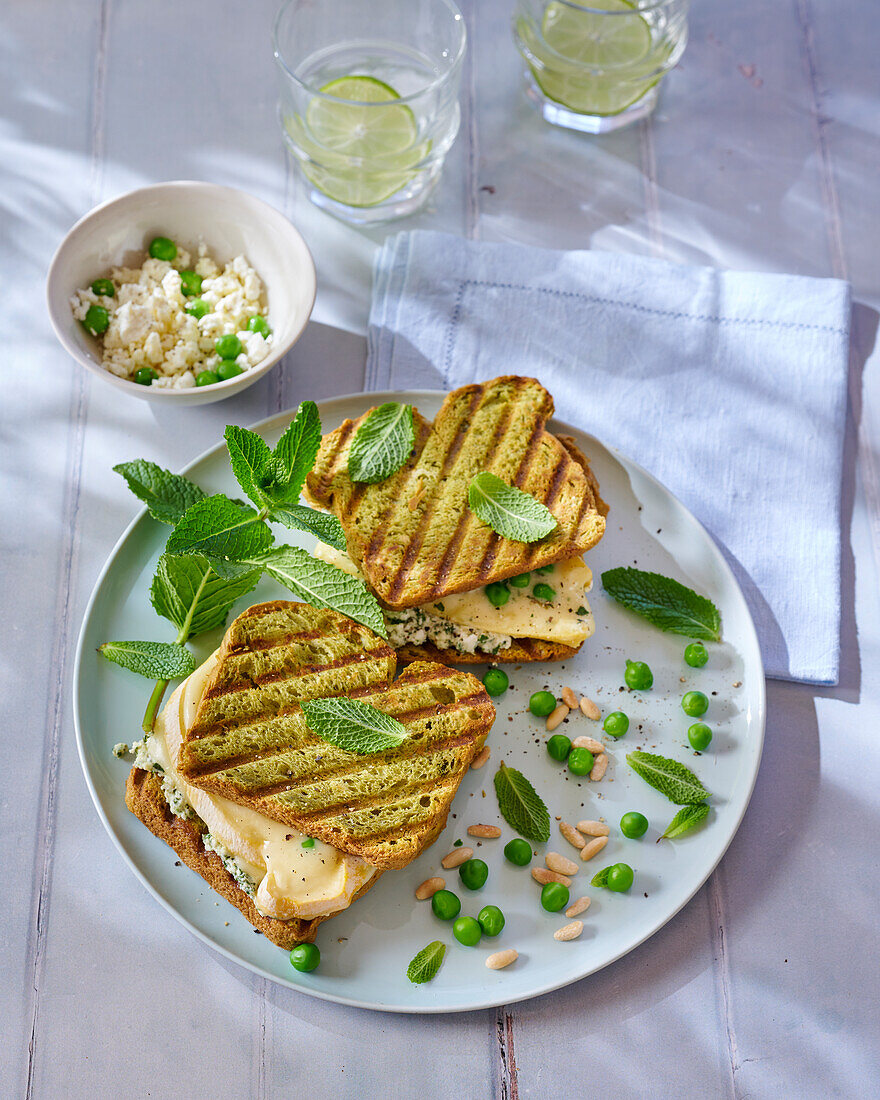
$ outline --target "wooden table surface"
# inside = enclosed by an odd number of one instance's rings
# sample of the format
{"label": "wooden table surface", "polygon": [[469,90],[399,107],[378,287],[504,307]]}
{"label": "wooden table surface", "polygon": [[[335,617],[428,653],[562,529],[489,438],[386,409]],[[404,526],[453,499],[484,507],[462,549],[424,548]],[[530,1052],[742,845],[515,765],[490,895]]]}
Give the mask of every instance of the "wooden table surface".
{"label": "wooden table surface", "polygon": [[[3,906],[0,1093],[28,1097],[444,1097],[862,1097],[876,1092],[878,1078],[877,837],[880,820],[880,613],[877,578],[880,543],[880,364],[873,350],[880,297],[880,66],[876,10],[864,0],[696,1],[684,63],[669,79],[653,121],[599,140],[550,129],[525,104],[509,28],[510,0],[465,0],[470,45],[462,85],[463,126],[430,209],[406,223],[492,240],[633,252],[723,267],[841,276],[852,281],[856,302],[844,488],[842,678],[834,689],[770,682],[766,752],[744,825],[715,874],[689,905],[650,941],[602,972],[557,993],[499,1010],[424,1019],[352,1010],[279,988],[222,959],[195,939],[149,897],[118,856],[89,799],[74,741],[70,683],[74,647],[84,608],[103,561],[136,508],[111,465],[138,455],[177,469],[219,439],[226,422],[248,423],[302,401],[361,389],[372,255],[387,231],[354,231],[311,207],[280,146],[270,41],[274,1],[7,0],[0,9],[4,71],[0,141],[0,245],[5,343],[2,412],[2,584],[5,636],[0,671],[6,713],[0,810],[8,892]],[[280,368],[235,400],[177,411],[123,398],[72,364],[51,333],[42,294],[47,263],[68,227],[94,204],[141,184],[175,178],[207,179],[248,189],[279,207],[302,229],[316,257],[320,289],[313,324]]]}

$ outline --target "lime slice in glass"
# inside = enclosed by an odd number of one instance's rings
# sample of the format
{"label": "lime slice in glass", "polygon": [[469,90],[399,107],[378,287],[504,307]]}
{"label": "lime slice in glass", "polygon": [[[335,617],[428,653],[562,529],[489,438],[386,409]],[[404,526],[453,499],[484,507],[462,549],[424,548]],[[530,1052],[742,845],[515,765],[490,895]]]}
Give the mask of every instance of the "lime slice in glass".
{"label": "lime slice in glass", "polygon": [[391,86],[371,76],[349,75],[332,81],[320,89],[321,93],[309,102],[304,125],[299,118],[288,119],[287,126],[292,138],[304,155],[301,159],[304,174],[322,193],[342,204],[361,207],[377,205],[404,187],[417,173],[416,167],[430,151],[430,142],[417,143],[418,129],[415,117],[408,105],[399,103],[399,95]]}
{"label": "lime slice in glass", "polygon": [[658,55],[648,23],[629,0],[583,0],[583,5],[571,1],[550,0],[544,12],[541,30],[543,41],[553,54],[538,45],[534,53],[543,66],[533,66],[534,77],[546,95],[576,112],[598,115],[617,114],[641,98],[659,78],[658,70],[662,65],[663,49]]}

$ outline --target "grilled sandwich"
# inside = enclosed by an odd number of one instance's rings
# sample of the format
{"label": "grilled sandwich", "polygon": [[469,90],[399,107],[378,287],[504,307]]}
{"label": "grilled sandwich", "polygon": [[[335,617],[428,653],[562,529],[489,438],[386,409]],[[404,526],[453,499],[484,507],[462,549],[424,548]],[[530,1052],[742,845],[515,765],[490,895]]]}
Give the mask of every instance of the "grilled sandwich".
{"label": "grilled sandwich", "polygon": [[[383,606],[391,640],[403,660],[433,659],[451,663],[556,660],[572,656],[595,629],[586,596],[593,579],[582,555],[603,537],[607,509],[588,461],[569,437],[556,437],[545,428],[554,408],[551,395],[534,379],[510,376],[450,392],[432,424],[414,411],[415,444],[409,460],[386,480],[375,484],[354,483],[348,475],[348,454],[354,435],[369,414],[346,422],[325,437],[306,487],[311,501],[337,515],[346,534],[347,554],[319,544],[317,555],[363,577]],[[546,538],[528,544],[498,535],[468,508],[467,497],[472,477],[488,470],[547,505],[558,524]],[[508,597],[497,607],[486,595],[486,585],[503,583]]]}

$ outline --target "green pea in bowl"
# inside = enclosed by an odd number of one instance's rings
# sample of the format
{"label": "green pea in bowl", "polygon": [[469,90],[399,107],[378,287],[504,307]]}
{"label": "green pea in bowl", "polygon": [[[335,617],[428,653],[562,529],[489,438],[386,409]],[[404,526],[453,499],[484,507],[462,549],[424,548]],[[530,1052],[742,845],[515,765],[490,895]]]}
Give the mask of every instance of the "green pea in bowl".
{"label": "green pea in bowl", "polygon": [[[267,374],[292,347],[306,327],[314,302],[317,284],[314,263],[303,237],[282,214],[258,198],[236,189],[197,181],[177,181],[143,187],[96,207],[73,226],[54,255],[47,277],[48,316],[62,345],[79,364],[102,380],[134,397],[162,403],[193,405],[211,403],[239,393]],[[221,269],[242,255],[262,283],[259,313],[246,328],[268,340],[264,358],[255,364],[248,363],[249,333],[237,344],[219,329],[210,336],[214,357],[221,356],[211,376],[199,379],[200,367],[192,367],[188,385],[152,384],[150,364],[140,366],[140,382],[114,373],[103,364],[102,333],[122,294],[100,299],[105,305],[78,319],[71,304],[78,291],[88,291],[97,280],[100,294],[113,267],[139,268],[149,258],[167,260],[175,246],[192,254],[191,268],[197,267],[200,244]],[[223,305],[202,300],[198,293],[199,280],[191,271],[179,272],[188,315],[203,326],[202,316],[215,308],[217,327],[224,318]],[[117,319],[115,340],[123,324]]]}

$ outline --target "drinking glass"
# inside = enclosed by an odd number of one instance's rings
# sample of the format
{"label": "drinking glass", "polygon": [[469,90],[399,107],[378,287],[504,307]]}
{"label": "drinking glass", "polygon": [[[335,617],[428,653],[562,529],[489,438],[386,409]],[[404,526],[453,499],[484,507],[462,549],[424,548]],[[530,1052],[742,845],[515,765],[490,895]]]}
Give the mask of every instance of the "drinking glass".
{"label": "drinking glass", "polygon": [[526,94],[548,122],[584,132],[601,133],[617,129],[647,116],[655,108],[661,78],[677,64],[686,47],[688,0],[517,0],[513,21],[514,42],[525,61]]}
{"label": "drinking glass", "polygon": [[285,142],[311,186],[310,197],[315,204],[357,225],[381,222],[412,213],[424,203],[439,178],[444,159],[455,138],[460,120],[458,97],[461,65],[467,41],[463,16],[451,0],[320,0],[288,0],[277,16],[274,31],[274,48],[281,89],[280,118]]}

